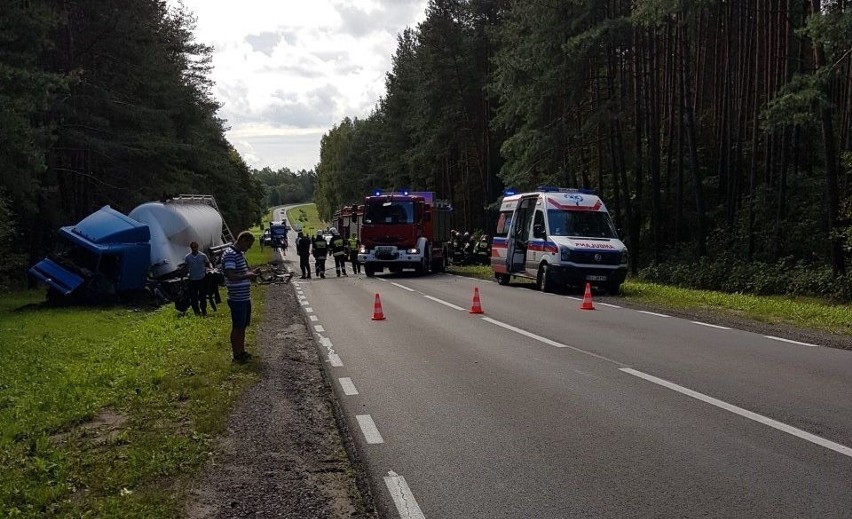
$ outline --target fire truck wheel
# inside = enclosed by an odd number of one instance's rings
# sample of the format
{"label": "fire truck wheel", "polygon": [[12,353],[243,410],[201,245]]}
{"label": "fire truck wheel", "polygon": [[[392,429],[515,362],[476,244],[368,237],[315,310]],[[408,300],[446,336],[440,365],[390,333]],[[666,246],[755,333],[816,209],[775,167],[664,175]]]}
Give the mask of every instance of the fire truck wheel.
{"label": "fire truck wheel", "polygon": [[370,265],[365,263],[364,268],[364,272],[367,277],[373,277],[375,273],[375,272],[374,268]]}

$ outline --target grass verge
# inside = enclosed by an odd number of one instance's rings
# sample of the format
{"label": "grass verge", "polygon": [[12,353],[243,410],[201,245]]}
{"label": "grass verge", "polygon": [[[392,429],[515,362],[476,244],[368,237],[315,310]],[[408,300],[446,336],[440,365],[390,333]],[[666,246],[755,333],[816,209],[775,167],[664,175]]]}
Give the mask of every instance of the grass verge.
{"label": "grass verge", "polygon": [[[838,305],[815,299],[765,296],[758,296],[747,294],[736,294],[681,288],[634,280],[629,280],[622,285],[622,294],[625,301],[673,309],[696,309],[713,311],[723,316],[727,315],[775,324],[784,324],[838,334],[852,335],[852,305]],[[449,266],[450,273],[481,279],[493,279],[493,273],[489,266]],[[531,283],[534,281],[513,277],[512,284]]]}
{"label": "grass verge", "polygon": [[306,236],[313,236],[317,230],[327,228],[327,225],[319,217],[315,203],[310,203],[292,208],[287,212],[287,219],[291,226],[294,224],[300,224]]}
{"label": "grass verge", "polygon": [[[215,437],[223,432],[230,407],[241,391],[258,378],[254,365],[232,365],[229,340],[230,316],[225,302],[207,318],[179,315],[171,305],[155,309],[46,307],[42,291],[22,291],[5,294],[0,304],[0,464],[0,517],[72,517],[171,518],[181,516],[188,485],[210,455]],[[253,289],[253,309],[258,318],[262,315],[266,287],[256,285]],[[249,264],[258,265],[272,259],[272,250],[249,250]],[[251,348],[255,341],[255,327],[249,327],[247,340]]]}

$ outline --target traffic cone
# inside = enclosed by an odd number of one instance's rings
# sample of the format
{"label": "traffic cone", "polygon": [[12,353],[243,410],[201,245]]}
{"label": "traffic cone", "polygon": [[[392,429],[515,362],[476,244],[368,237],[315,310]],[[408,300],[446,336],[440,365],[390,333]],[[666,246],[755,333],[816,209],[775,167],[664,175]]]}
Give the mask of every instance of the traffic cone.
{"label": "traffic cone", "polygon": [[484,314],[481,304],[480,298],[478,290],[478,287],[475,287],[474,292],[473,298],[472,305],[468,313],[475,314]]}
{"label": "traffic cone", "polygon": [[378,293],[376,293],[375,296],[374,306],[374,310],[372,320],[385,320],[385,316],[384,316],[381,304],[380,297]]}
{"label": "traffic cone", "polygon": [[584,298],[581,307],[582,310],[595,310],[592,300],[592,296],[590,283],[586,283]]}

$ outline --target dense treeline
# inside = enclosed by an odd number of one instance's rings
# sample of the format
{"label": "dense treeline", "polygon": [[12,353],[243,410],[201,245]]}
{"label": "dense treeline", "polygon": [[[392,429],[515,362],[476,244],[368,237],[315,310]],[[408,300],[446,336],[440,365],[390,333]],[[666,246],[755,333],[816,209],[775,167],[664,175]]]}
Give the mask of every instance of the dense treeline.
{"label": "dense treeline", "polygon": [[302,170],[295,172],[285,167],[276,170],[266,167],[260,170],[252,170],[253,176],[261,182],[264,187],[266,195],[265,202],[267,206],[272,207],[280,205],[307,202],[313,199],[316,181],[316,174],[311,170]]}
{"label": "dense treeline", "polygon": [[[184,10],[169,10],[163,0],[4,0],[0,9],[0,214],[4,219],[0,234],[4,258],[9,250],[25,252],[24,263],[33,261],[45,253],[58,226],[73,223],[106,203],[125,213],[140,203],[182,193],[214,194],[231,229],[242,229],[259,220],[265,208],[263,186],[224,137],[223,121],[216,117],[217,104],[210,92],[211,48],[193,40],[194,19]],[[6,214],[17,223],[13,230],[7,229]]]}
{"label": "dense treeline", "polygon": [[632,253],[633,269],[651,278],[705,287],[773,293],[814,293],[850,299],[852,284],[845,274],[852,250],[852,134],[852,13],[846,0],[746,0],[715,2],[676,0],[621,0],[561,2],[550,0],[430,0],[425,21],[400,35],[385,95],[368,119],[342,122],[323,138],[316,202],[325,217],[339,204],[354,201],[371,186],[426,188],[454,201],[457,227],[491,229],[486,209],[497,200],[504,185],[523,190],[542,184],[594,188],[604,197]]}

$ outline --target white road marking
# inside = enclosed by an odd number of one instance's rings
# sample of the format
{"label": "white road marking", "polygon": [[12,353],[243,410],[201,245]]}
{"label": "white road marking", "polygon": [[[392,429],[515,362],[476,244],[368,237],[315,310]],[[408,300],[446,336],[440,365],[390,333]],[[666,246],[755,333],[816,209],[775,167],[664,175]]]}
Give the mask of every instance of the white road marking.
{"label": "white road marking", "polygon": [[670,317],[669,315],[658,313],[647,311],[641,311],[640,309],[639,313],[661,317],[667,318]]}
{"label": "white road marking", "polygon": [[342,361],[338,355],[336,354],[331,354],[327,357],[329,357],[329,361],[332,367],[343,367],[343,365]]}
{"label": "white road marking", "polygon": [[301,300],[300,303],[302,306],[306,306],[310,304],[307,300]]}
{"label": "white road marking", "polygon": [[321,325],[314,325],[314,329],[318,332],[320,333],[325,332],[324,327]]}
{"label": "white road marking", "polygon": [[567,348],[571,350],[621,366],[626,366],[625,364],[595,353],[572,346],[560,343],[527,331],[487,317],[483,317],[482,320],[486,321],[512,331],[546,344],[560,348]]}
{"label": "white road marking", "polygon": [[441,304],[460,311],[465,311],[465,309],[456,305],[428,295],[424,295],[424,297],[431,300]]}
{"label": "white road marking", "polygon": [[726,330],[730,330],[730,328],[728,327],[697,321],[691,321],[692,323],[703,326],[713,328]]}
{"label": "white road marking", "polygon": [[423,514],[404,478],[398,475],[393,471],[389,471],[387,476],[383,478],[392,497],[401,519],[426,519]]}
{"label": "white road marking", "polygon": [[622,308],[621,306],[607,303],[600,302],[599,305],[618,309]]}
{"label": "white road marking", "polygon": [[820,347],[819,345],[815,344],[797,341],[778,337],[765,335],[764,337],[774,340],[780,341],[793,344],[806,346],[811,347]]}
{"label": "white road marking", "polygon": [[624,372],[635,376],[704,402],[792,435],[852,458],[852,448],[836,443],[821,437],[748,410],[739,407],[684,387],[630,368],[619,368]]}
{"label": "white road marking", "polygon": [[330,339],[326,337],[325,337],[320,336],[319,339],[321,345],[326,348],[332,352],[333,345]]}
{"label": "white road marking", "polygon": [[368,444],[378,444],[385,443],[370,415],[356,415],[356,418]]}
{"label": "white road marking", "polygon": [[565,296],[569,299],[572,299],[578,301],[582,301],[582,298],[571,296]]}
{"label": "white road marking", "polygon": [[310,315],[309,317],[310,321],[315,322],[319,320],[318,316],[314,315]]}
{"label": "white road marking", "polygon": [[313,313],[313,311],[312,307],[306,307],[305,310],[306,313]]}
{"label": "white road marking", "polygon": [[391,284],[398,287],[411,292],[416,292],[416,290],[405,286],[398,283],[392,282]]}
{"label": "white road marking", "polygon": [[342,378],[339,378],[339,382],[343,390],[345,395],[350,396],[359,394],[350,377],[346,377]]}

